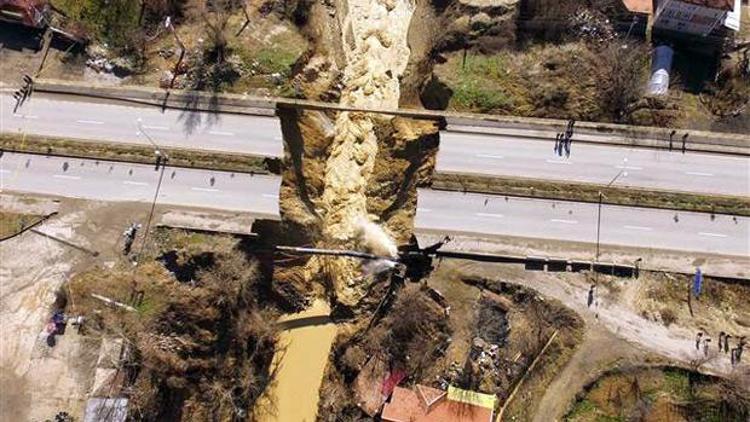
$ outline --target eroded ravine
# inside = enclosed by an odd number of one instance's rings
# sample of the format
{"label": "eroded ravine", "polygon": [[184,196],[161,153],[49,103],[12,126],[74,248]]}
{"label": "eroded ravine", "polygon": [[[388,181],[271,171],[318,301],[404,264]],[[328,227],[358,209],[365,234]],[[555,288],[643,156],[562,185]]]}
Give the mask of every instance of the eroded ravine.
{"label": "eroded ravine", "polygon": [[[341,104],[358,108],[397,108],[400,96],[399,77],[406,67],[409,57],[407,34],[414,5],[409,0],[350,0],[346,2],[347,14],[343,16],[341,24],[342,43],[346,57],[346,66],[343,70]],[[334,136],[325,170],[322,204],[324,209],[322,233],[325,241],[332,242],[341,247],[353,247],[363,221],[369,221],[378,218],[368,214],[366,188],[370,182],[378,150],[378,139],[375,133],[376,126],[386,124],[391,118],[387,116],[352,112],[342,112],[336,118]],[[333,274],[339,278],[350,278],[355,277],[357,263],[346,260],[336,260]],[[334,280],[334,285],[340,285],[340,280]]]}

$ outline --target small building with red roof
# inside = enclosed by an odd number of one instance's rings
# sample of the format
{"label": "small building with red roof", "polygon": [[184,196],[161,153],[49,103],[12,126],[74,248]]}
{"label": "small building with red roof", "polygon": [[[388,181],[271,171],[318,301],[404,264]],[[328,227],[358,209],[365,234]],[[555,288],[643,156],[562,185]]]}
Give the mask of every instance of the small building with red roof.
{"label": "small building with red roof", "polygon": [[416,385],[413,389],[399,387],[395,387],[389,401],[385,403],[380,419],[385,422],[493,422],[495,396],[463,390],[451,387],[448,392],[422,385]]}

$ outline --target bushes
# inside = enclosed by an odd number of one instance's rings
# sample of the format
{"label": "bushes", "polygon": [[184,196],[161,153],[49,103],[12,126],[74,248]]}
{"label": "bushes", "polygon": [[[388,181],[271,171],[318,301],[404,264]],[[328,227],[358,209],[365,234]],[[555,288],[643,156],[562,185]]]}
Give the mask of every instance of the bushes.
{"label": "bushes", "polygon": [[135,41],[140,38],[139,24],[140,2],[129,0],[111,0],[107,1],[97,0],[58,0],[55,5],[71,19],[80,23],[89,34],[91,38],[108,43],[112,49],[123,51],[132,50],[135,46]]}

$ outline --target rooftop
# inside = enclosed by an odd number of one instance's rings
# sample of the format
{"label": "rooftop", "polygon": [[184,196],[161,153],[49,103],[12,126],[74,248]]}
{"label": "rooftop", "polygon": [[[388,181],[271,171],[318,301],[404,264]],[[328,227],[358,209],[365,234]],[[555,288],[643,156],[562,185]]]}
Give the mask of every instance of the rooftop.
{"label": "rooftop", "polygon": [[[396,387],[393,392],[390,401],[385,404],[381,417],[383,421],[390,422],[492,422],[494,403],[489,407],[483,406],[489,400],[476,400],[476,396],[480,393],[465,392],[475,399],[465,401],[452,399],[445,391],[421,385],[417,385],[412,389]],[[452,389],[452,392],[465,390]],[[466,394],[458,394],[457,398]]]}

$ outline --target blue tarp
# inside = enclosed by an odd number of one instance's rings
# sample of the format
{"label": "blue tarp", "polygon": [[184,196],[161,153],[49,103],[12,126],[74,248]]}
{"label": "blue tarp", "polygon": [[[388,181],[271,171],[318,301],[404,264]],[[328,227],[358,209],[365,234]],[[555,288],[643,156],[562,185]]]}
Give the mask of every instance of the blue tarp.
{"label": "blue tarp", "polygon": [[697,297],[700,295],[702,287],[703,278],[702,273],[700,268],[697,268],[695,273],[694,280],[693,291],[695,296]]}

